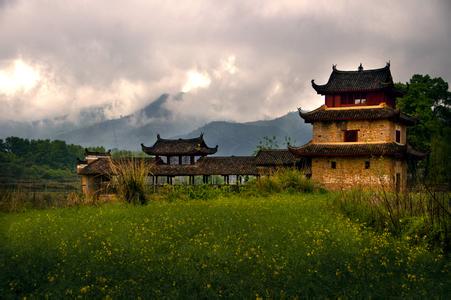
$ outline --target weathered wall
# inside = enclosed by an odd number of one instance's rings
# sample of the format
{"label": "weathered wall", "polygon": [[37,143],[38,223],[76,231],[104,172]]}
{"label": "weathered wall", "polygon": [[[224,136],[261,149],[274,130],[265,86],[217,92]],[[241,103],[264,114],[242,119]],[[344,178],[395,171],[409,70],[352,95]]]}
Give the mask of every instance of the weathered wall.
{"label": "weathered wall", "polygon": [[406,133],[406,127],[388,120],[364,121],[365,120],[359,121],[354,121],[319,122],[313,123],[313,137],[312,139],[313,143],[329,143],[344,142],[344,130],[359,130],[358,135],[358,142],[395,142],[395,128],[401,130],[401,139],[402,143],[405,143]]}
{"label": "weathered wall", "polygon": [[[312,159],[312,179],[322,184],[326,189],[337,190],[353,188],[358,188],[367,189],[384,187],[388,190],[394,190],[396,186],[395,183],[395,174],[399,172],[401,177],[400,190],[406,190],[407,167],[405,161],[402,161],[389,158],[348,158],[338,157],[336,158],[316,158]],[[370,169],[365,169],[365,161],[370,161]],[[336,161],[336,169],[331,168],[331,161]]]}
{"label": "weathered wall", "polygon": [[82,175],[81,177],[82,191],[85,195],[92,195],[100,193],[100,192],[102,185],[102,179],[100,176],[90,175]]}

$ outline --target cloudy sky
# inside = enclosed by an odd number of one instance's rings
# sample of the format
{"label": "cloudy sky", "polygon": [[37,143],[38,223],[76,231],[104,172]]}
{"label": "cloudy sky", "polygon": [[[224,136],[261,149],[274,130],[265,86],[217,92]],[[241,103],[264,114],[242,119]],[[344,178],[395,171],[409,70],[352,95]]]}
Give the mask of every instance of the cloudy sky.
{"label": "cloudy sky", "polygon": [[183,97],[173,97],[166,106],[179,116],[202,118],[206,120],[225,120],[246,121],[280,116],[299,107],[311,109],[321,104],[321,98],[311,89],[310,80],[314,78],[317,83],[326,83],[333,63],[340,69],[356,69],[360,62],[367,68],[381,68],[390,59],[394,80],[405,82],[415,73],[430,74],[451,81],[451,6],[448,1],[315,1],[289,0],[266,1],[262,0],[194,1],[66,1],[0,0],[0,120],[31,120],[70,114],[75,120],[79,110],[94,106],[107,106],[110,118],[128,114],[144,106],[163,93],[177,94],[184,91]]}

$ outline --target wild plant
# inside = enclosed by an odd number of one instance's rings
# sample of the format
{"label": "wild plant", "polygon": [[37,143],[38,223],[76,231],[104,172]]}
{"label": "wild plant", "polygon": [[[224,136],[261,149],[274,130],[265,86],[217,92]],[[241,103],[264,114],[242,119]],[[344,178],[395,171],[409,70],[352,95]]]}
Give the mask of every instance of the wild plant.
{"label": "wild plant", "polygon": [[112,174],[111,185],[117,192],[118,196],[125,200],[126,202],[136,204],[145,204],[147,201],[147,195],[149,191],[148,177],[151,172],[151,166],[143,159],[128,158],[124,159],[111,160],[111,166]]}

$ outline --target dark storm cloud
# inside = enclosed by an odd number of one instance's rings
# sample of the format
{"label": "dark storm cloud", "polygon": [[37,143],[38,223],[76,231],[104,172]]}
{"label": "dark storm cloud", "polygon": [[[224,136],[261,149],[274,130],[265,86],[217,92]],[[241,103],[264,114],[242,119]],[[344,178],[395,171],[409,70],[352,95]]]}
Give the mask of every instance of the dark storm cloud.
{"label": "dark storm cloud", "polygon": [[209,119],[249,120],[280,115],[297,107],[314,108],[321,100],[310,87],[310,80],[314,77],[319,84],[327,80],[332,64],[338,64],[339,69],[355,69],[361,61],[367,69],[381,67],[390,59],[395,80],[406,81],[415,73],[425,73],[451,80],[451,61],[448,57],[451,52],[449,11],[451,6],[445,1],[333,1],[211,1],[150,3],[137,1],[118,2],[104,1],[91,2],[75,1],[0,1],[0,70],[5,78],[14,74],[14,61],[21,60],[39,73],[39,78],[31,88],[3,92],[0,72],[0,102],[15,113],[5,114],[0,118],[35,118],[77,112],[80,108],[106,104],[111,108],[111,117],[128,114],[163,93],[175,94],[187,89],[181,101],[169,100],[166,106],[182,116]]}

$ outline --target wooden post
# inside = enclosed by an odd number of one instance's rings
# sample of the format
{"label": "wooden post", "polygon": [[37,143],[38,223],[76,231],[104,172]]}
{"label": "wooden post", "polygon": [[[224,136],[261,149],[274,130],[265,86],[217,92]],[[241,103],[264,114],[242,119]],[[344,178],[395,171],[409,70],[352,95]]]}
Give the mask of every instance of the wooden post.
{"label": "wooden post", "polygon": [[179,165],[182,165],[182,157],[183,156],[179,155]]}
{"label": "wooden post", "polygon": [[195,161],[194,156],[190,156],[190,164],[193,164],[191,165],[195,164]]}

